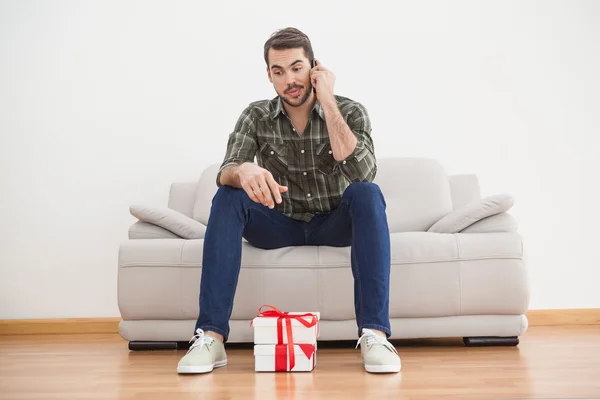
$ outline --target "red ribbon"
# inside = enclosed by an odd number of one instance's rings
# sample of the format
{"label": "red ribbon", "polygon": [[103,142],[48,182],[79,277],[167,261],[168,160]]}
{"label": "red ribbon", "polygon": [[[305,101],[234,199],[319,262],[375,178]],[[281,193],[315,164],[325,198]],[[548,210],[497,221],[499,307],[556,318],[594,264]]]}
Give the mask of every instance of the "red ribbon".
{"label": "red ribbon", "polygon": [[[276,308],[270,305],[264,305],[259,308],[257,317],[277,317],[277,328],[276,363],[276,371],[287,371],[287,364],[285,348],[283,344],[283,319],[286,323],[287,352],[290,359],[290,371],[295,367],[295,358],[294,345],[291,320],[294,319],[298,321],[303,325],[308,328],[316,325],[318,321],[316,316],[310,313],[291,315],[287,312],[283,312]],[[312,352],[313,345],[299,345],[309,359]],[[271,310],[261,311],[265,307],[270,307]],[[303,319],[305,317],[310,317],[310,321]]]}
{"label": "red ribbon", "polygon": [[[287,371],[287,353],[288,347],[284,344],[276,344],[275,347],[275,371]],[[309,360],[314,353],[315,346],[310,344],[297,344]],[[315,359],[313,359],[313,369],[314,367]],[[289,368],[292,370],[293,366]]]}
{"label": "red ribbon", "polygon": [[287,358],[286,349],[287,351],[286,345],[280,344],[276,345],[275,346],[275,371],[286,371],[287,369]]}

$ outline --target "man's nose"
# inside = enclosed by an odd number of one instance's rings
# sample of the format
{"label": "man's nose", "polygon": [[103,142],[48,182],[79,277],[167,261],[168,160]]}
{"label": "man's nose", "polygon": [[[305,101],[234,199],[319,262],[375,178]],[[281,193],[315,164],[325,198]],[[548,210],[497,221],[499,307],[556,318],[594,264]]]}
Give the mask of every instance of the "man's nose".
{"label": "man's nose", "polygon": [[288,74],[287,76],[286,83],[288,87],[292,87],[296,85],[296,83],[297,83],[295,78],[292,74]]}

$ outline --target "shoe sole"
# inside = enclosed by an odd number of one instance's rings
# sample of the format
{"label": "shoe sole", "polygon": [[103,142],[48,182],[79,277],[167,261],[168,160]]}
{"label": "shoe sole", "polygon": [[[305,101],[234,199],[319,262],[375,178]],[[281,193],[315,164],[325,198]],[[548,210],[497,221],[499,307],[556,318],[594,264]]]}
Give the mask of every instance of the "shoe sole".
{"label": "shoe sole", "polygon": [[400,372],[402,366],[398,365],[365,365],[365,369],[367,372],[374,373],[395,373]]}
{"label": "shoe sole", "polygon": [[216,362],[212,365],[200,366],[177,366],[177,372],[181,374],[198,374],[211,372],[215,368],[223,367],[227,365],[227,359],[220,361]]}

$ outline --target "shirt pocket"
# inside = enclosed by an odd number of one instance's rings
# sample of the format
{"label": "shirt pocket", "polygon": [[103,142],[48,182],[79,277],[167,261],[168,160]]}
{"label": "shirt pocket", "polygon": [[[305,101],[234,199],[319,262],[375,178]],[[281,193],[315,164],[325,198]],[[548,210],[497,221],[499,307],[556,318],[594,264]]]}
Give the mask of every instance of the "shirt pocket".
{"label": "shirt pocket", "polygon": [[284,177],[288,175],[289,168],[288,167],[288,144],[286,143],[277,144],[271,143],[265,143],[261,145],[260,150],[263,167],[271,172],[276,177]]}
{"label": "shirt pocket", "polygon": [[333,174],[337,172],[338,162],[334,159],[333,153],[330,142],[326,141],[317,145],[316,150],[316,166],[317,170],[323,174],[328,175]]}

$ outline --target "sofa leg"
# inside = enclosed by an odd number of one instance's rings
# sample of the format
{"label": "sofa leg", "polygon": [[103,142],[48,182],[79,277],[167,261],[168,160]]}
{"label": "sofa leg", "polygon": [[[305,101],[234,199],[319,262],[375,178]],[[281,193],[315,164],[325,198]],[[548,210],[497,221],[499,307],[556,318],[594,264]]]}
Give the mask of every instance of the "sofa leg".
{"label": "sofa leg", "polygon": [[129,350],[134,351],[162,350],[177,350],[178,346],[178,342],[158,341],[129,341]]}
{"label": "sofa leg", "polygon": [[482,346],[517,346],[519,343],[519,336],[513,336],[511,337],[464,337],[463,340],[464,344],[469,347]]}

